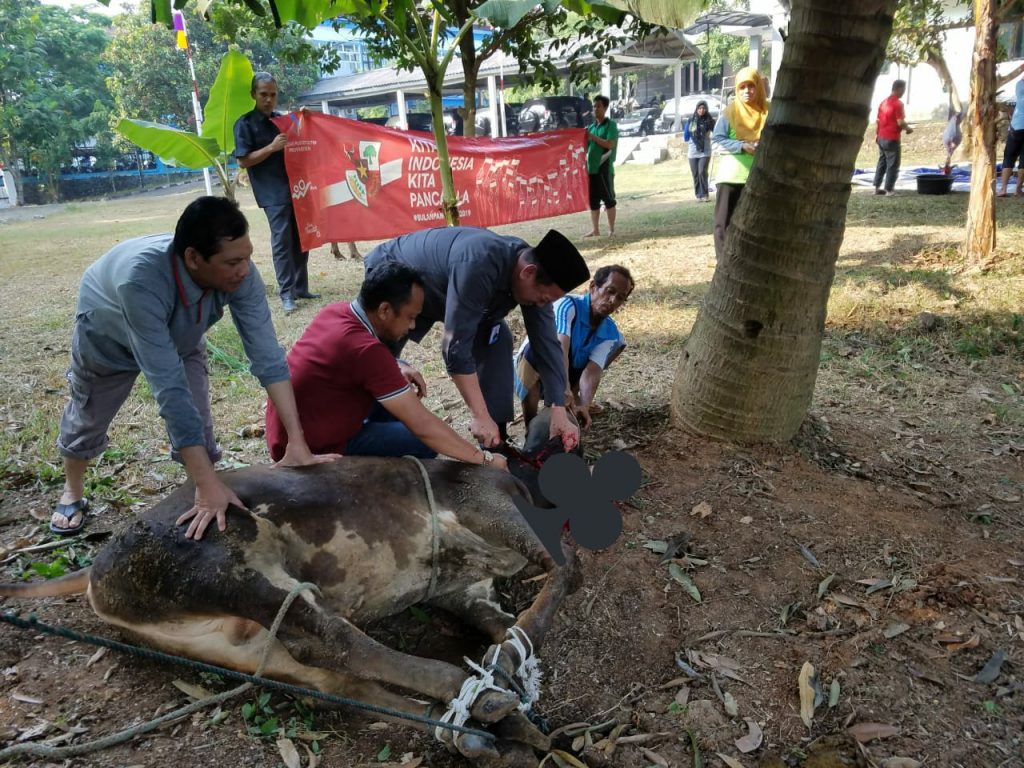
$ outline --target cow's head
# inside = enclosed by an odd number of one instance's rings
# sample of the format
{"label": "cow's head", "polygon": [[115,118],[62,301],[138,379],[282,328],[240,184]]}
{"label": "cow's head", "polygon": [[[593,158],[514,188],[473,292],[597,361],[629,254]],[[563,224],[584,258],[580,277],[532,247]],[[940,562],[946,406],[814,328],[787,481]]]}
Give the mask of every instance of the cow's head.
{"label": "cow's head", "polygon": [[[550,410],[545,408],[531,421],[522,451],[506,444],[496,450],[507,457],[509,471],[527,487],[535,505],[544,508],[549,508],[553,506],[541,493],[539,485],[539,470],[546,460],[554,455],[566,452],[560,438],[550,436]],[[583,458],[582,438],[580,443],[572,452]],[[569,414],[570,421],[578,425],[573,415]]]}

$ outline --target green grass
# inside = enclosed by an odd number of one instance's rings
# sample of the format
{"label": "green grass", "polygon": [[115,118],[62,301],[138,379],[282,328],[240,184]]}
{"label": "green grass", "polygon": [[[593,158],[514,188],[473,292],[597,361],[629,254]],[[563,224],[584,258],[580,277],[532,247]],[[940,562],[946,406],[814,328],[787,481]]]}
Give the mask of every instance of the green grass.
{"label": "green grass", "polygon": [[[877,390],[941,395],[946,378],[983,379],[993,401],[979,405],[969,416],[993,412],[1002,423],[1020,423],[1021,393],[999,385],[1020,383],[1010,372],[1022,353],[1020,296],[1024,295],[1024,206],[998,201],[1000,254],[985,272],[964,262],[957,251],[964,234],[967,195],[876,197],[855,189],[850,199],[845,240],[837,266],[822,348],[818,398],[875,398]],[[78,282],[84,268],[116,242],[133,236],[171,229],[180,210],[199,192],[195,190],[47,208],[42,220],[23,210],[19,219],[0,224],[4,258],[0,260],[1,380],[5,383],[7,428],[0,432],[0,451],[9,472],[37,472],[41,482],[58,459],[53,444],[67,386],[64,377]],[[585,213],[497,228],[535,243],[552,226],[574,237],[591,267],[620,262],[633,270],[639,288],[617,318],[630,343],[622,362],[607,372],[600,396],[644,407],[661,408],[667,402],[682,346],[708,289],[715,265],[712,238],[713,206],[695,203],[684,157],[652,167],[622,166],[616,172],[619,208],[616,238],[577,239],[589,223]],[[208,333],[214,417],[221,443],[241,461],[266,461],[263,439],[239,437],[233,433],[263,420],[264,391],[252,376],[234,325],[226,318]],[[142,377],[111,430],[112,446],[129,454],[116,484],[146,483],[147,459],[166,455],[166,435],[146,383]],[[295,314],[284,317],[275,296],[266,220],[245,190],[241,203],[250,221],[255,263],[264,276],[278,338],[287,349],[301,334],[322,302],[306,304]],[[422,370],[428,381],[427,407],[464,431],[467,415],[438,355],[439,329],[420,345],[408,344],[405,356]],[[333,260],[326,247],[311,254],[311,285],[331,301],[354,297],[363,276],[360,263]],[[934,330],[922,330],[916,318],[925,310],[941,317]],[[364,254],[375,243],[359,243]]]}

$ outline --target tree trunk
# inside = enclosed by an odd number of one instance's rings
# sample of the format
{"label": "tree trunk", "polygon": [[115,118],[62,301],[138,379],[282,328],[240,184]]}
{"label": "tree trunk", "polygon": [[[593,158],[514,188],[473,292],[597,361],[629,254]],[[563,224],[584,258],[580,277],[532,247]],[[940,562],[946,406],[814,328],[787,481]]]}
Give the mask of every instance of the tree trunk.
{"label": "tree trunk", "polygon": [[477,61],[477,56],[474,37],[470,31],[460,42],[460,54],[464,71],[463,90],[464,107],[463,124],[463,136],[470,137],[475,137],[476,97],[476,91],[480,62]]}
{"label": "tree trunk", "polygon": [[5,152],[3,157],[5,168],[11,172],[13,178],[15,190],[14,189],[18,207],[24,205],[23,184],[19,155],[16,141],[12,135],[8,139],[8,144],[9,152]]}
{"label": "tree trunk", "polygon": [[929,51],[926,56],[925,61],[933,68],[940,79],[949,92],[953,108],[955,112],[963,112],[963,105],[949,69],[948,65],[941,51]]}
{"label": "tree trunk", "polygon": [[986,261],[996,246],[994,181],[997,109],[995,102],[995,71],[998,27],[993,0],[974,0],[974,12],[976,37],[973,55],[971,79],[971,111],[970,152],[972,171],[965,249],[967,257],[976,262]]}
{"label": "tree trunk", "polygon": [[671,400],[673,422],[698,433],[736,441],[786,441],[793,436],[808,413],[817,373],[828,298],[843,234],[855,160],[866,130],[873,87],[883,60],[897,0],[865,0],[841,3],[830,0],[795,0],[776,89],[750,177],[729,230],[724,253],[679,362]]}
{"label": "tree trunk", "polygon": [[441,178],[443,210],[446,222],[450,226],[459,226],[459,215],[452,171],[451,167],[443,118],[442,86],[443,74],[438,74],[434,77],[428,76],[429,97],[431,108],[433,129],[436,142],[439,162],[439,173]]}

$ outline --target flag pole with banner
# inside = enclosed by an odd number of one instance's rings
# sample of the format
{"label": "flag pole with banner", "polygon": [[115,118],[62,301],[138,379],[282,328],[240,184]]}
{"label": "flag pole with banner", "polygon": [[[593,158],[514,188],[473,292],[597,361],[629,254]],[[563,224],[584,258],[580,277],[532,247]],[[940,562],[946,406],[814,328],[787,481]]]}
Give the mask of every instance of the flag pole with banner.
{"label": "flag pole with banner", "polygon": [[[303,251],[328,243],[387,239],[421,229],[444,225],[442,190],[435,136],[417,131],[402,131],[313,112],[304,112],[273,118],[273,122],[289,137],[284,156]],[[586,211],[589,207],[588,180],[585,163],[586,134],[583,129],[567,129],[522,137],[501,139],[448,137],[448,148],[461,224],[469,226],[487,227]]]}
{"label": "flag pole with banner", "polygon": [[[176,46],[184,51],[190,72],[192,87],[192,102],[196,124],[196,134],[202,136],[202,113],[200,104],[198,87],[192,58],[190,45],[187,36],[183,12],[175,11],[173,15],[173,21],[176,38]],[[203,169],[205,185],[207,195],[213,195],[210,171],[208,167]]]}

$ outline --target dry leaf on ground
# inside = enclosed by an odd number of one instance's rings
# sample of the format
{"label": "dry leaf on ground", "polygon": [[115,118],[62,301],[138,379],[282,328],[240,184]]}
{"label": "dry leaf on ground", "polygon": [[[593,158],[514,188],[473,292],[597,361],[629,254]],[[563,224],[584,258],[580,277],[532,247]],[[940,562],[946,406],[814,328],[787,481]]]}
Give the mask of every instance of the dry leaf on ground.
{"label": "dry leaf on ground", "polygon": [[893,623],[885,628],[882,633],[886,639],[891,639],[905,632],[910,629],[910,625],[903,623]]}
{"label": "dry leaf on ground", "polygon": [[277,747],[284,763],[287,768],[301,768],[301,761],[297,749],[291,739],[285,738],[281,738],[276,741]]}
{"label": "dry leaf on ground", "polygon": [[834,708],[838,704],[841,692],[841,687],[838,678],[834,678],[830,685],[828,704],[829,708]]}
{"label": "dry leaf on ground", "polygon": [[208,698],[212,696],[212,692],[198,685],[191,684],[179,679],[172,680],[172,685],[184,693],[191,698],[198,700]]}
{"label": "dry leaf on ground", "polygon": [[748,735],[734,741],[736,746],[744,755],[757,749],[761,746],[763,739],[763,734],[756,721],[750,718],[745,718],[745,722],[748,727]]}
{"label": "dry leaf on ground", "polygon": [[812,681],[815,674],[814,667],[809,662],[805,662],[802,667],[798,677],[798,681],[800,702],[800,715],[802,720],[807,728],[811,727],[813,721],[814,711],[815,693]]}
{"label": "dry leaf on ground", "polygon": [[696,603],[702,602],[702,597],[700,591],[688,575],[684,572],[680,566],[673,562],[669,564],[669,573],[684,589]]}
{"label": "dry leaf on ground", "polygon": [[23,694],[17,691],[11,692],[11,698],[20,702],[33,705],[41,705],[45,702],[41,699]]}
{"label": "dry leaf on ground", "polygon": [[990,683],[996,680],[1000,673],[1001,667],[1006,657],[1005,652],[1000,649],[996,651],[985,665],[974,677],[974,682],[983,683]]}
{"label": "dry leaf on ground", "polygon": [[648,761],[662,768],[668,768],[669,764],[667,760],[658,753],[644,747],[640,747],[640,751]]}
{"label": "dry leaf on ground", "polygon": [[700,519],[705,519],[712,514],[712,507],[708,502],[702,501],[693,507],[690,514],[692,516],[699,515]]}

